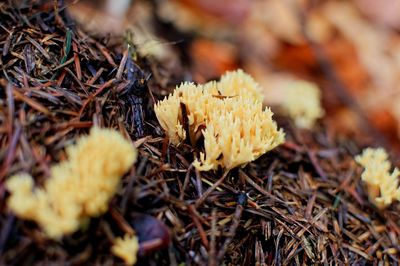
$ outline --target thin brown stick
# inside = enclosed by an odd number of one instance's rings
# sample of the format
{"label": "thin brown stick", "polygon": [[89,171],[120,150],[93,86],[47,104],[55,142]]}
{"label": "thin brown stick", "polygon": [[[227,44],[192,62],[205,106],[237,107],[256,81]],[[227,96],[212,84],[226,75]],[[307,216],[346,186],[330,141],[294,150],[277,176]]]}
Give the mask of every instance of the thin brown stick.
{"label": "thin brown stick", "polygon": [[200,205],[204,204],[203,203],[210,194],[221,184],[229,173],[229,170],[226,170],[222,176],[222,177],[217,180],[212,186],[205,191],[201,197],[196,200],[195,206],[197,209]]}

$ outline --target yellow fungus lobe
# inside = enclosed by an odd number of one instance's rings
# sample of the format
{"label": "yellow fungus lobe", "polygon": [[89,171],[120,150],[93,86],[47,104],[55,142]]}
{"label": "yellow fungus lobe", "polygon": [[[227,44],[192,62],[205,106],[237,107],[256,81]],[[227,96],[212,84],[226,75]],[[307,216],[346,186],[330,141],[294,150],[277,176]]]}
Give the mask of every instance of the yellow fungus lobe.
{"label": "yellow fungus lobe", "polygon": [[360,178],[367,184],[369,199],[379,208],[383,208],[388,206],[395,200],[400,200],[400,190],[398,177],[399,175],[399,171],[396,167],[390,174],[391,164],[388,160],[388,155],[383,148],[379,148],[375,149],[371,148],[366,148],[361,155],[356,156],[355,161],[365,168]]}
{"label": "yellow fungus lobe", "polygon": [[128,265],[134,265],[137,261],[137,255],[139,248],[138,238],[135,236],[130,236],[126,234],[123,238],[116,238],[114,244],[111,249],[112,253],[116,256],[124,260],[124,262]]}
{"label": "yellow fungus lobe", "polygon": [[[184,83],[177,87],[173,94],[156,104],[155,111],[160,124],[173,144],[177,145],[188,137],[193,145],[203,135],[205,153],[200,153],[200,158],[193,163],[196,168],[202,171],[215,170],[220,166],[227,169],[231,169],[235,167],[244,165],[284,142],[284,134],[282,130],[278,130],[276,123],[272,118],[273,113],[267,108],[263,110],[263,99],[260,86],[255,82],[253,78],[241,70],[229,72],[222,76],[220,82],[212,81],[200,86],[192,83]],[[187,116],[187,126],[183,125],[183,115]]]}
{"label": "yellow fungus lobe", "polygon": [[123,136],[116,131],[109,129],[92,128],[89,135],[80,138],[75,145],[70,146],[66,150],[68,160],[62,162],[51,167],[51,177],[47,180],[42,188],[34,187],[33,178],[27,174],[14,175],[7,180],[6,185],[11,194],[7,203],[9,209],[21,218],[36,221],[50,238],[58,239],[64,235],[72,233],[78,229],[82,223],[90,217],[102,215],[107,209],[108,203],[115,193],[122,175],[129,169],[136,160],[137,152],[130,141],[126,140]]}
{"label": "yellow fungus lobe", "polygon": [[303,81],[291,81],[288,85],[283,91],[284,97],[282,97],[282,108],[285,113],[294,120],[296,126],[302,128],[311,129],[314,125],[316,120],[324,115],[324,111],[321,106],[321,99],[320,91],[317,86],[309,82]]}

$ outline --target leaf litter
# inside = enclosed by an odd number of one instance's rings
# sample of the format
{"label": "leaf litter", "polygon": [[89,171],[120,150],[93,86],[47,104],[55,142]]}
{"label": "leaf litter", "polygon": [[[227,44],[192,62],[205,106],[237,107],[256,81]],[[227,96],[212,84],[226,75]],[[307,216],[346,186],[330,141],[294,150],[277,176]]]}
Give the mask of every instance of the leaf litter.
{"label": "leaf litter", "polygon": [[[358,141],[336,137],[323,120],[313,131],[300,130],[284,117],[277,116],[278,124],[285,129],[287,139],[284,144],[243,168],[230,171],[199,172],[190,164],[201,149],[184,143],[179,148],[169,145],[156,119],[153,108],[156,99],[161,99],[170,92],[175,81],[183,79],[185,73],[165,73],[161,63],[137,55],[135,60],[126,58],[127,46],[108,44],[107,39],[92,37],[73,24],[62,5],[46,4],[29,4],[16,7],[10,2],[0,3],[1,18],[0,37],[1,61],[0,88],[0,264],[114,264],[120,261],[111,254],[110,248],[115,238],[126,233],[157,229],[162,231],[153,235],[163,241],[157,245],[139,234],[139,264],[162,265],[194,264],[271,265],[326,263],[343,264],[398,263],[399,243],[399,206],[395,205],[381,211],[369,203],[365,188],[360,179],[361,170],[354,161],[354,156],[361,151]],[[47,239],[35,224],[17,219],[7,209],[4,182],[9,176],[22,171],[31,173],[38,185],[43,185],[49,174],[51,164],[65,160],[64,148],[74,142],[82,134],[87,133],[92,126],[115,128],[133,141],[139,152],[138,162],[124,178],[117,194],[110,203],[108,213],[91,221],[86,228],[57,242]],[[141,101],[136,101],[137,106],[132,106],[122,92],[132,84],[125,67],[127,60],[133,60],[134,66],[144,73],[152,73]],[[132,119],[133,108],[142,108],[143,119]],[[169,245],[165,245],[166,237],[166,225],[171,238]],[[143,135],[137,133],[138,126],[143,130]],[[138,217],[145,217],[143,222],[138,222]]]}

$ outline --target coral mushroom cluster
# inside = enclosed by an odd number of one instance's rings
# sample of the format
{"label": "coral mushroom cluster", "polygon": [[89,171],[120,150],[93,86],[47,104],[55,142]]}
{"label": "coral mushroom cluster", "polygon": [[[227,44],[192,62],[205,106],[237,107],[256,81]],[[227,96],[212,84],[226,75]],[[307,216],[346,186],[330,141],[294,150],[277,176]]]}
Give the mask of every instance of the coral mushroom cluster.
{"label": "coral mushroom cluster", "polygon": [[[193,145],[203,135],[205,152],[200,154],[200,158],[194,162],[194,166],[200,171],[216,170],[219,166],[229,169],[245,164],[256,159],[263,154],[284,142],[284,134],[282,130],[278,130],[276,123],[272,118],[273,114],[269,108],[262,109],[263,97],[259,86],[252,77],[239,70],[234,72],[228,72],[222,76],[219,82],[212,81],[203,85],[196,85],[192,83],[184,83],[177,87],[175,92],[156,104],[155,111],[158,119],[162,127],[166,132],[171,142],[176,145],[188,137]],[[186,119],[188,125],[183,125]]]}
{"label": "coral mushroom cluster", "polygon": [[65,149],[69,159],[51,167],[51,178],[46,180],[43,188],[34,187],[34,180],[29,174],[20,174],[10,177],[7,181],[6,185],[11,194],[8,200],[8,207],[19,217],[37,222],[49,237],[56,239],[76,231],[82,223],[90,217],[101,215],[107,210],[109,200],[115,193],[121,177],[132,165],[136,160],[137,152],[131,143],[116,131],[108,129],[93,128],[88,136],[81,137],[76,144]]}
{"label": "coral mushroom cluster", "polygon": [[398,177],[399,175],[399,171],[396,167],[391,174],[390,171],[391,165],[388,159],[388,155],[383,148],[374,149],[372,148],[366,148],[361,155],[356,156],[355,160],[366,169],[362,173],[361,179],[367,184],[369,197],[372,202],[379,208],[383,208],[388,206],[395,200],[400,200],[400,190]]}

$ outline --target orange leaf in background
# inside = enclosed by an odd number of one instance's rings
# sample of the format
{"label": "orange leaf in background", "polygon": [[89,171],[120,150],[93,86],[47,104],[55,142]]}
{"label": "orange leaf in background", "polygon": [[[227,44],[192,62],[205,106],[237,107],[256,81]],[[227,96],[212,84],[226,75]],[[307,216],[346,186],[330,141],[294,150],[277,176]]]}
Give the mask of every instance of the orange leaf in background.
{"label": "orange leaf in background", "polygon": [[313,70],[316,66],[316,61],[313,52],[311,48],[308,44],[300,45],[295,46],[287,44],[281,47],[276,56],[273,63],[281,69],[299,76],[308,76]]}
{"label": "orange leaf in background", "polygon": [[211,16],[225,21],[231,24],[237,24],[241,22],[246,18],[249,13],[251,5],[252,5],[251,1],[243,0],[237,0],[233,1],[229,0],[217,0],[219,1],[211,0],[182,0],[176,2],[180,2],[189,8],[192,9],[195,14]]}
{"label": "orange leaf in background", "polygon": [[349,90],[350,93],[356,94],[364,89],[369,80],[369,76],[365,68],[360,61],[357,54],[354,46],[348,41],[338,36],[324,45],[325,50],[334,67],[339,77]]}
{"label": "orange leaf in background", "polygon": [[[340,79],[342,81],[352,94],[362,91],[369,80],[369,76],[365,69],[358,58],[353,45],[348,41],[338,36],[336,38],[322,45],[321,47],[327,55],[333,66],[335,71]],[[280,50],[275,59],[275,63],[282,68],[297,75],[308,77],[315,76],[315,71],[321,71],[321,69],[317,62],[313,50],[309,44],[296,46],[288,45]]]}
{"label": "orange leaf in background", "polygon": [[229,70],[234,70],[238,68],[238,64],[236,55],[238,50],[231,44],[226,42],[221,42],[213,41],[205,39],[198,39],[193,42],[190,48],[190,55],[192,59],[193,65],[193,69],[192,73],[195,81],[201,83],[220,76],[224,73]]}
{"label": "orange leaf in background", "polygon": [[398,143],[397,139],[397,134],[398,124],[395,117],[394,117],[390,111],[391,110],[380,109],[382,110],[376,110],[373,112],[369,113],[369,118],[372,122],[376,128],[377,128],[386,135],[393,144]]}

